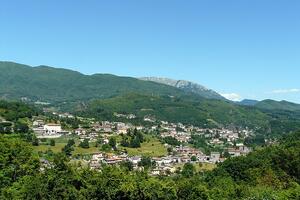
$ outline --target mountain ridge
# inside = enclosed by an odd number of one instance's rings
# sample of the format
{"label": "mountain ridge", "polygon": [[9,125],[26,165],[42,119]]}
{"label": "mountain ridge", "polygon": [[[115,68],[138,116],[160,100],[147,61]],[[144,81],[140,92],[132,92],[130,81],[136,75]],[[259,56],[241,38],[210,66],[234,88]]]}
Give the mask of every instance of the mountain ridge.
{"label": "mountain ridge", "polygon": [[141,77],[140,79],[142,80],[160,83],[163,84],[175,87],[187,92],[191,92],[195,94],[197,94],[210,99],[218,99],[225,100],[226,98],[214,91],[214,90],[206,88],[205,86],[190,81],[182,80],[177,80],[168,78],[158,77]]}
{"label": "mountain ridge", "polygon": [[25,97],[35,100],[50,101],[50,102],[63,101],[75,101],[88,100],[100,98],[106,98],[131,92],[138,92],[156,95],[184,95],[184,92],[176,88],[156,83],[143,81],[132,77],[120,77],[115,75],[105,74],[101,74],[85,75],[79,72],[61,68],[55,68],[43,65],[35,67],[11,62],[0,62],[0,97],[4,97],[14,99],[18,99]]}

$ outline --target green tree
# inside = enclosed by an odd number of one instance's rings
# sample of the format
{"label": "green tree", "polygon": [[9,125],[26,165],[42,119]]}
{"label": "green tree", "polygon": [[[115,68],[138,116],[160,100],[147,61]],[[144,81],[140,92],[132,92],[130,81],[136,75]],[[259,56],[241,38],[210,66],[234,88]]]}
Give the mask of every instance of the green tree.
{"label": "green tree", "polygon": [[115,150],[117,149],[116,144],[117,144],[116,139],[115,137],[111,137],[109,140],[109,144],[111,147],[112,148]]}
{"label": "green tree", "polygon": [[74,147],[75,143],[74,139],[70,139],[69,141],[68,139],[68,143],[64,146],[66,147],[63,147],[62,151],[66,154],[64,155],[71,156],[72,155],[72,151],[74,151],[73,145]]}
{"label": "green tree", "polygon": [[35,136],[37,135],[33,135],[32,140],[32,145],[35,146],[39,146],[39,139]]}
{"label": "green tree", "polygon": [[120,166],[126,170],[131,171],[133,171],[133,163],[129,161],[125,161],[121,162]]}
{"label": "green tree", "polygon": [[111,151],[112,147],[108,144],[104,144],[101,146],[101,150],[105,152],[107,152]]}
{"label": "green tree", "polygon": [[81,143],[80,141],[79,147],[87,149],[89,148],[89,140],[88,139],[84,139]]}
{"label": "green tree", "polygon": [[40,163],[38,157],[34,153],[32,147],[28,143],[24,142],[17,138],[7,138],[3,136],[0,136],[0,192],[0,196],[4,189],[9,187],[15,182],[22,179],[22,177],[34,175],[38,173],[40,169]]}
{"label": "green tree", "polygon": [[14,131],[17,133],[28,133],[29,129],[28,125],[24,123],[18,122],[17,122],[14,127]]}
{"label": "green tree", "polygon": [[155,166],[155,162],[151,160],[152,159],[148,156],[144,156],[140,159],[142,160],[138,163],[138,166],[143,167],[146,169],[154,168]]}
{"label": "green tree", "polygon": [[188,178],[192,177],[195,173],[196,170],[195,169],[194,165],[190,163],[186,163],[183,167],[181,174],[185,177]]}
{"label": "green tree", "polygon": [[196,162],[197,161],[197,157],[196,156],[192,156],[191,159],[192,162]]}
{"label": "green tree", "polygon": [[55,141],[56,140],[52,139],[50,141],[50,146],[55,146],[56,144],[55,145]]}

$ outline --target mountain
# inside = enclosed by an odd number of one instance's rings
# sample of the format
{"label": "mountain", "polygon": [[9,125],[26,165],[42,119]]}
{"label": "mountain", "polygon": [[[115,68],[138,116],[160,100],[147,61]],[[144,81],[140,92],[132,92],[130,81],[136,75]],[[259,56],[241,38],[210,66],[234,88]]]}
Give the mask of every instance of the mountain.
{"label": "mountain", "polygon": [[162,95],[179,96],[184,95],[187,93],[179,89],[166,85],[137,79],[128,77],[123,77],[107,74],[103,74],[85,75],[75,71],[44,66],[32,67],[25,65],[9,62],[0,62],[0,98],[13,99],[18,99],[25,97],[35,101],[37,100],[49,102],[80,101],[87,101],[92,99],[107,98],[116,96],[132,92],[141,93],[149,95]]}
{"label": "mountain", "polygon": [[86,110],[81,113],[81,115],[91,116],[96,118],[113,120],[116,121],[121,119],[115,119],[112,113],[133,114],[137,115],[137,120],[143,121],[144,116],[152,116],[159,120],[174,122],[180,122],[186,124],[191,124],[201,126],[213,127],[220,126],[227,126],[231,125],[252,127],[253,128],[257,126],[264,127],[268,126],[269,118],[267,114],[262,113],[259,109],[252,107],[235,105],[234,103],[220,100],[208,99],[202,98],[201,100],[192,98],[189,96],[176,97],[162,96],[150,96],[138,94],[127,94],[125,95],[106,99],[96,100],[91,103]]}
{"label": "mountain", "polygon": [[[280,135],[294,131],[299,130],[300,124],[300,111],[270,110],[263,109],[253,106],[248,106],[238,105],[233,102],[220,100],[201,98],[203,99],[197,99],[189,95],[179,97],[163,96],[151,96],[132,93],[120,96],[92,101],[84,108],[78,111],[77,115],[88,117],[93,117],[101,120],[118,121],[122,121],[139,124],[144,123],[144,117],[149,116],[158,120],[173,122],[179,122],[198,126],[211,128],[216,127],[248,127],[254,130],[257,134],[261,134],[265,136]],[[132,114],[136,115],[136,119],[132,120],[128,120],[124,118],[119,118],[114,115],[114,113],[127,114]]]}
{"label": "mountain", "polygon": [[[57,108],[63,111],[74,112],[78,112],[84,116],[93,117],[106,120],[114,118],[114,112],[128,114],[132,113],[138,116],[137,120],[143,121],[144,116],[150,115],[160,120],[211,127],[216,126],[239,126],[260,129],[263,134],[271,132],[282,133],[287,133],[300,127],[300,111],[297,104],[293,104],[288,102],[263,101],[252,106],[238,105],[221,97],[216,93],[212,91],[185,81],[178,81],[175,86],[150,81],[146,81],[128,77],[123,77],[107,74],[103,74],[85,75],[75,71],[45,66],[32,67],[10,62],[0,62],[0,98],[11,99],[18,99],[25,97],[33,101],[42,101],[51,103]],[[198,88],[197,93],[195,88]],[[208,97],[213,99],[204,98]]]}
{"label": "mountain", "polygon": [[163,84],[175,87],[180,89],[186,92],[191,92],[195,94],[199,95],[206,98],[213,99],[220,99],[225,100],[225,98],[216,92],[203,86],[199,84],[188,81],[182,80],[175,80],[167,78],[151,77],[142,77],[141,80],[149,81]]}
{"label": "mountain", "polygon": [[300,111],[300,104],[298,104],[286,101],[278,101],[267,99],[269,100],[264,100],[259,102],[255,104],[255,107],[268,110],[278,110],[295,111]]}
{"label": "mountain", "polygon": [[239,105],[252,106],[254,106],[255,105],[260,101],[248,99],[245,99],[239,102],[235,102]]}

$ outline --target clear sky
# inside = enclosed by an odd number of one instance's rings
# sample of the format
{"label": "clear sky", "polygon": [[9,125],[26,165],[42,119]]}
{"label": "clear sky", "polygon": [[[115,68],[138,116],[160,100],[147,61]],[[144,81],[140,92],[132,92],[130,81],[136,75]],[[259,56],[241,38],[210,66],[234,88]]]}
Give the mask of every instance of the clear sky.
{"label": "clear sky", "polygon": [[284,99],[300,103],[300,0],[173,0],[43,0],[0,0],[0,60],[13,61],[34,66],[41,65],[46,65],[73,69],[86,74],[99,73],[110,73],[125,76],[158,76],[189,80],[202,84],[219,92],[235,98],[248,98],[261,99],[270,98],[279,100]]}

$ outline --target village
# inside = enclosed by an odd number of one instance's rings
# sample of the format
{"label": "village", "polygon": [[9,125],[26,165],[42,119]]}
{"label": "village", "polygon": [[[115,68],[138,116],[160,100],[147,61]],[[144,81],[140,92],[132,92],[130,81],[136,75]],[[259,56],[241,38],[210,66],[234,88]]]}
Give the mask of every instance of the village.
{"label": "village", "polygon": [[[145,122],[150,122],[151,126],[133,125],[130,123],[120,122],[98,121],[91,119],[77,117],[80,121],[88,122],[88,127],[79,125],[76,129],[72,129],[64,130],[60,122],[66,119],[73,119],[76,117],[68,113],[59,113],[53,112],[52,114],[61,120],[56,123],[46,123],[46,119],[34,118],[32,124],[32,129],[36,135],[40,140],[45,139],[58,139],[62,137],[76,137],[80,142],[87,141],[91,144],[96,143],[101,138],[101,146],[108,145],[112,137],[121,137],[127,134],[131,130],[136,130],[146,135],[151,134],[158,138],[163,148],[168,150],[164,155],[156,156],[145,156],[152,161],[150,174],[155,176],[158,175],[167,175],[175,173],[186,163],[191,163],[196,165],[209,164],[214,165],[223,161],[230,157],[244,156],[251,152],[251,148],[244,145],[242,139],[253,134],[253,131],[246,128],[242,130],[221,128],[206,129],[180,123],[171,123],[164,121],[157,121],[154,117],[146,116],[144,119]],[[145,157],[144,153],[129,154],[125,148],[117,140],[115,149],[120,149],[116,151],[111,147],[106,151],[102,151],[100,147],[95,151],[90,153],[89,159],[80,159],[93,170],[100,170],[103,165],[118,165],[124,162],[129,162],[134,170],[141,170],[145,167],[140,163]],[[217,149],[222,149],[218,151],[205,152],[200,148],[194,148],[192,141],[195,136],[203,138],[207,146],[212,147],[212,150]],[[127,115],[121,114],[114,114],[119,118],[134,119],[135,115],[131,114]],[[176,144],[172,144],[164,143],[166,138],[173,138]]]}

